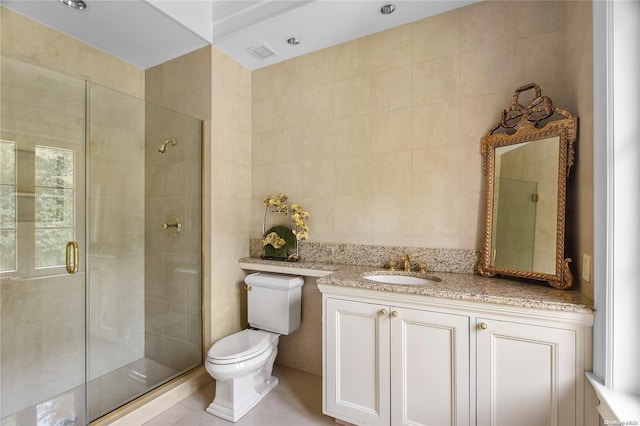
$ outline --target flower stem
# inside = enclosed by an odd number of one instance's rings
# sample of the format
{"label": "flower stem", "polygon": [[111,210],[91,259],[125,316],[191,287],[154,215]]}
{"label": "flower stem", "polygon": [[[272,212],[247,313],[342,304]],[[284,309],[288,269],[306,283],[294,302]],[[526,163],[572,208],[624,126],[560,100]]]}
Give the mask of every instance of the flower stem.
{"label": "flower stem", "polygon": [[270,207],[266,206],[263,220],[263,232],[262,234],[264,238],[266,231],[266,222],[268,210],[268,208]]}

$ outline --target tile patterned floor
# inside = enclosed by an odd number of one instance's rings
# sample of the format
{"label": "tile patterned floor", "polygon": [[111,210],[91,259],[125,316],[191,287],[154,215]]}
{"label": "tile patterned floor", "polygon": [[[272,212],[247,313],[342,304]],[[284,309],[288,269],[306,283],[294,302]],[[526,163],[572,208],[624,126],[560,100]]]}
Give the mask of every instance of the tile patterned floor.
{"label": "tile patterned floor", "polygon": [[[335,425],[334,419],[322,414],[322,388],[321,377],[275,365],[274,374],[279,380],[278,386],[273,390],[255,407],[234,425],[240,426],[300,426]],[[143,426],[229,426],[235,424],[208,414],[205,410],[213,399],[215,392],[215,386],[213,383],[179,403],[169,408],[161,414],[147,422]]]}

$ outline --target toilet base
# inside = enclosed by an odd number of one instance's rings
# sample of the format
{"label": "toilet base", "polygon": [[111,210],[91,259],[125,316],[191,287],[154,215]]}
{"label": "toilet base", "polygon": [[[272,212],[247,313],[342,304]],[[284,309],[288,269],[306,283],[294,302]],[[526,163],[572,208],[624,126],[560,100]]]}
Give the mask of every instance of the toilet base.
{"label": "toilet base", "polygon": [[[222,383],[218,382],[216,385],[216,395],[213,402],[206,408],[207,412],[228,421],[236,422],[255,406],[273,389],[278,385],[279,381],[275,376],[270,376],[267,380],[256,386],[252,386],[252,392],[247,392],[248,389],[241,390],[236,388],[235,391],[240,391],[243,396],[241,400],[236,396],[234,399],[234,388],[240,384],[232,381]],[[254,379],[250,375],[249,378]]]}

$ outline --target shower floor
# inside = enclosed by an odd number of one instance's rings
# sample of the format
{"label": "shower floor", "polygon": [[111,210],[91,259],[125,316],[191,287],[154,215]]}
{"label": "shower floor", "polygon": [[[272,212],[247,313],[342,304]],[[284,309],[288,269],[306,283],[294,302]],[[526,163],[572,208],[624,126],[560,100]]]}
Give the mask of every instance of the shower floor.
{"label": "shower floor", "polygon": [[[87,390],[89,420],[93,420],[138,397],[157,385],[165,382],[177,375],[178,371],[147,358],[142,358],[90,381]],[[28,426],[35,425],[70,426],[84,424],[84,403],[83,386],[78,387],[22,410],[1,420],[0,426]]]}
{"label": "shower floor", "polygon": [[115,408],[143,394],[153,387],[174,377],[179,372],[148,358],[142,358],[127,365],[90,381],[88,389],[88,401],[89,419],[93,420],[111,411]]}

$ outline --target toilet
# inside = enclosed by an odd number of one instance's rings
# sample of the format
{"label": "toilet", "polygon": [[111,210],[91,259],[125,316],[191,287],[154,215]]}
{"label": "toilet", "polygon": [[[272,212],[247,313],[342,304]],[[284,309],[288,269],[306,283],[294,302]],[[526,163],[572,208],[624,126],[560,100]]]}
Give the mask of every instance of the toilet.
{"label": "toilet", "polygon": [[248,275],[245,279],[247,294],[249,328],[225,337],[216,342],[208,351],[205,368],[216,381],[215,399],[205,410],[209,413],[229,421],[236,422],[278,385],[278,379],[272,375],[273,364],[277,354],[277,348],[280,334],[288,335],[299,327],[301,311],[301,289],[304,282],[302,277],[271,273],[259,273]]}

